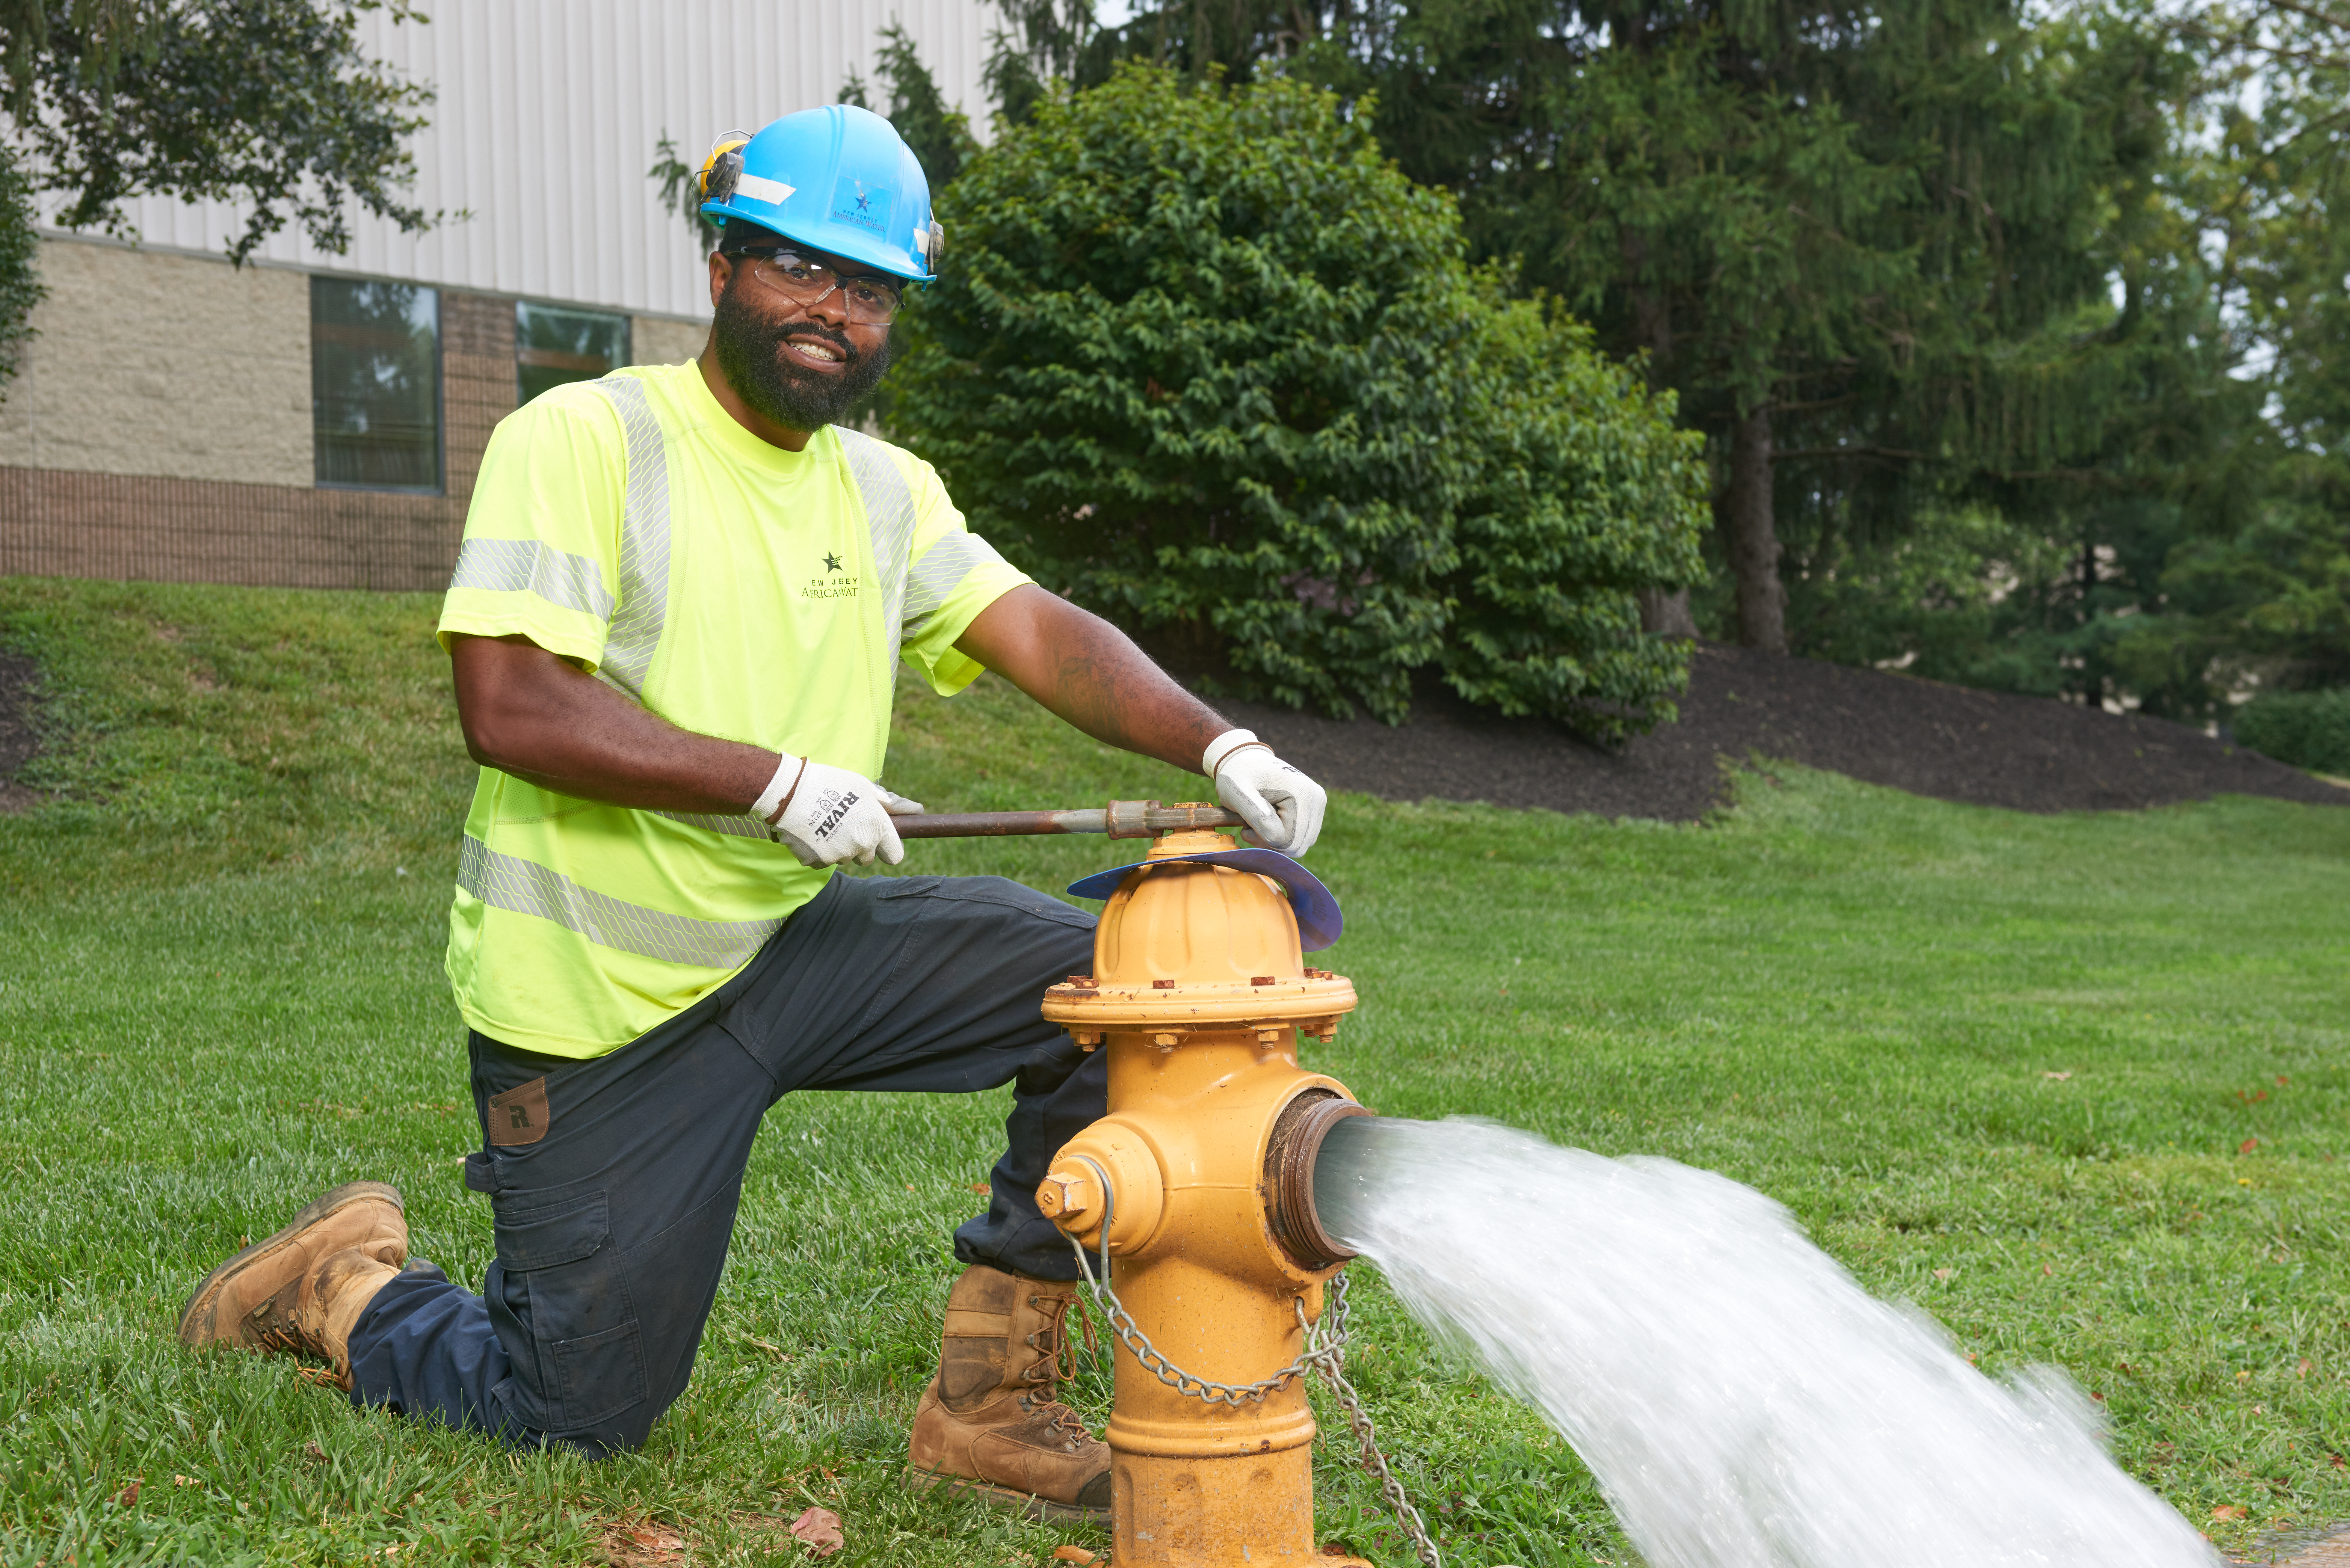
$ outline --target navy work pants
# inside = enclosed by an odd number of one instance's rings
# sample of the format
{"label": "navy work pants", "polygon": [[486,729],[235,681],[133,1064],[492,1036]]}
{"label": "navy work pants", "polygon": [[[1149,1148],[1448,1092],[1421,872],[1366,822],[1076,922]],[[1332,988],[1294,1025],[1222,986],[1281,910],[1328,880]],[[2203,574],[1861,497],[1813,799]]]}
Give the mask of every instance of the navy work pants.
{"label": "navy work pants", "polygon": [[993,1168],[989,1210],[954,1232],[958,1258],[1036,1277],[1074,1279],[1075,1258],[1033,1198],[1054,1153],[1106,1110],[1107,1053],[1085,1054],[1039,1014],[1044,989],[1092,965],[1092,917],[1003,878],[836,877],[720,991],[615,1053],[586,1061],[536,1055],[472,1035],[472,1085],[486,1143],[466,1161],[466,1181],[493,1202],[496,1254],[478,1297],[417,1263],[380,1290],[349,1336],[353,1399],[532,1446],[558,1442],[598,1457],[641,1444],[654,1421],[684,1390],[721,1275],[752,1141],[767,1106],[797,1089],[967,1092],[1015,1085],[1006,1151]]}

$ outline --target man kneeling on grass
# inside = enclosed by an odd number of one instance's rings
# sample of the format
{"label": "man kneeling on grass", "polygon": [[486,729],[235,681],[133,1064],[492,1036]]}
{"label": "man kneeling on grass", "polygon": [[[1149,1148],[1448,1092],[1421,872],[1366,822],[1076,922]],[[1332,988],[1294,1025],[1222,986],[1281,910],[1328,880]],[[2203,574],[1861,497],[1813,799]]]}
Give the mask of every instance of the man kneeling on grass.
{"label": "man kneeling on grass", "polygon": [[547,392],[501,424],[485,455],[440,628],[479,782],[465,827],[446,966],[470,1033],[472,1086],[486,1139],[464,1174],[493,1202],[496,1253],[478,1297],[409,1253],[399,1193],[380,1182],[339,1186],[206,1277],[182,1313],[182,1339],[327,1355],[353,1399],[532,1446],[561,1444],[598,1456],[636,1446],[684,1388],[719,1282],[752,1141],[766,1106],[799,1088],[977,1092],[1012,1082],[1014,1102],[987,1213],[960,1226],[941,1363],[911,1431],[911,1469],[1060,1518],[1107,1516],[1108,1452],[1053,1395],[1076,1259],[1033,1199],[1053,1153],[1106,1110],[1106,1054],[1085,1054],[1039,1015],[1045,987],[1091,965],[1091,918],[1002,878],[844,877],[830,867],[903,858],[891,816],[922,809],[879,786],[897,663],[906,658],[943,694],[990,669],[1102,742],[1203,773],[1268,845],[1300,854],[1318,832],[1324,792],[1170,681],[1114,628],[1029,582],[966,528],[929,464],[834,422],[880,379],[903,286],[930,277],[941,241],[920,165],[884,119],[833,106],[723,140],[703,171],[704,211],[726,224],[709,270],[716,320],[699,362],[629,371]]}

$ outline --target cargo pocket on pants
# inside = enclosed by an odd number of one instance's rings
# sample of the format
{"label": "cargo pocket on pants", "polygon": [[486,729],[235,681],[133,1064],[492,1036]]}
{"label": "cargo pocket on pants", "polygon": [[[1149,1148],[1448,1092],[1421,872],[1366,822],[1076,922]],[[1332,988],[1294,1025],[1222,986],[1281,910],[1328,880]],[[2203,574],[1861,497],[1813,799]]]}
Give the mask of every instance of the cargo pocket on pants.
{"label": "cargo pocket on pants", "polygon": [[611,1244],[606,1194],[597,1192],[536,1208],[500,1208],[494,1220],[498,1261],[505,1276],[525,1287],[539,1386],[550,1432],[573,1432],[589,1428],[647,1398],[648,1386],[639,1324],[625,1275]]}

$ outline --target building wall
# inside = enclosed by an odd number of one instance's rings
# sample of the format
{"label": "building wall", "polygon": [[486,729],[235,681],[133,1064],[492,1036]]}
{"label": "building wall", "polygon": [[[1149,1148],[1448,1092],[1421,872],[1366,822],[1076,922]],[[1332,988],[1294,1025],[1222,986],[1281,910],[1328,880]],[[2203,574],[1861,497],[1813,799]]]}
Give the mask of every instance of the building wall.
{"label": "building wall", "polygon": [[144,254],[121,245],[48,241],[41,244],[37,266],[49,296],[31,316],[36,334],[21,372],[0,400],[0,465],[56,470],[308,485],[313,475],[308,282],[303,274],[281,269],[234,268],[215,260]]}
{"label": "building wall", "polygon": [[[991,30],[1003,23],[992,0],[434,0],[426,23],[373,10],[359,17],[360,47],[436,90],[428,127],[413,139],[416,206],[452,216],[421,236],[355,210],[348,254],[322,253],[290,229],[264,246],[263,259],[314,270],[344,271],[657,315],[708,317],[703,270],[686,225],[661,206],[648,172],[663,135],[694,165],[719,133],[835,101],[852,69],[869,82],[879,29],[901,21],[950,104],[960,104],[984,137],[987,107],[981,79]],[[214,253],[244,225],[243,207],[150,198],[126,203],[127,214],[146,244]]]}
{"label": "building wall", "polygon": [[[264,483],[33,464],[0,467],[0,574],[265,586],[432,591],[446,587],[480,458],[494,423],[515,407],[514,300],[447,290],[442,296],[444,494],[426,495],[315,488],[308,447],[308,281],[301,273],[285,272],[296,286],[289,312],[300,342],[304,412],[299,482]],[[54,341],[36,343],[35,373],[52,380],[72,379],[78,368],[43,353]],[[126,252],[156,277],[178,277],[180,258]],[[203,260],[189,265],[229,273],[225,263]]]}
{"label": "building wall", "polygon": [[[0,390],[0,572],[265,585],[434,589],[445,585],[484,443],[515,400],[514,298],[628,311],[637,361],[675,364],[701,351],[709,317],[705,265],[683,222],[661,207],[647,171],[664,133],[691,163],[719,132],[835,100],[852,70],[870,80],[878,32],[902,22],[950,100],[983,120],[981,73],[996,13],[990,0],[439,0],[428,22],[363,13],[361,47],[435,91],[428,127],[413,139],[416,205],[444,216],[421,236],[356,211],[348,254],[318,253],[296,229],[279,234],[241,271],[222,260],[223,238],[244,229],[243,208],[147,198],[126,203],[139,249],[48,230],[39,263],[50,290],[17,379]],[[391,278],[441,287],[445,493],[438,497],[315,487],[307,275],[314,271]]]}
{"label": "building wall", "polygon": [[[482,453],[494,428],[517,403],[514,297],[444,289],[441,296],[444,494],[422,495],[316,487],[312,445],[307,274],[70,241],[45,244],[40,265],[53,293],[35,320],[45,327],[0,406],[0,574],[435,592],[447,584]],[[640,316],[631,320],[632,357],[639,363],[679,363],[701,351],[705,326]]]}
{"label": "building wall", "polygon": [[658,365],[681,363],[699,356],[708,337],[709,328],[705,323],[639,316],[631,319],[631,358],[639,364]]}

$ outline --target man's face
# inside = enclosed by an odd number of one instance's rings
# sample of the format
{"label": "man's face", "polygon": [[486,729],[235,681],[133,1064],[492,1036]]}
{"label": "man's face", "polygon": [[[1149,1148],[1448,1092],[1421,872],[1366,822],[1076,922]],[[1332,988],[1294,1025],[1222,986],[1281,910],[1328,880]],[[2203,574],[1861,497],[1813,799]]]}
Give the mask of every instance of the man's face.
{"label": "man's face", "polygon": [[[787,429],[811,432],[837,421],[872,391],[889,368],[891,356],[890,327],[850,323],[844,292],[837,288],[812,306],[802,305],[760,282],[747,258],[737,256],[714,308],[714,337],[721,373],[751,410]],[[856,276],[873,270],[811,249],[801,253],[809,260]]]}

